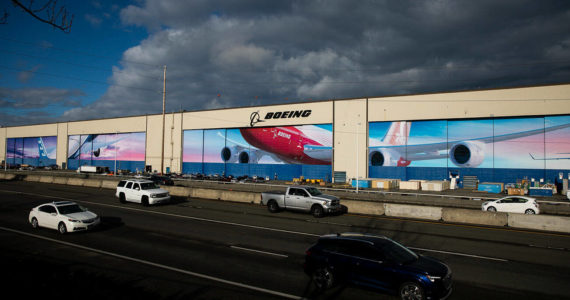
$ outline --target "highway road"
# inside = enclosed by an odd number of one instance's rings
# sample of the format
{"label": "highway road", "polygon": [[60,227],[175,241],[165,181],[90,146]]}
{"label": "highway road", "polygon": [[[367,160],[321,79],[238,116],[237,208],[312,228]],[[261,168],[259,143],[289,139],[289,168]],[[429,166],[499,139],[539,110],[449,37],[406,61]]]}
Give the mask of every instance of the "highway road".
{"label": "highway road", "polygon": [[[176,198],[171,204],[145,208],[137,204],[120,204],[111,190],[17,181],[0,181],[0,247],[2,272],[10,276],[1,282],[4,294],[28,298],[42,296],[88,299],[274,299],[285,298],[335,299],[396,299],[391,296],[353,286],[341,285],[323,294],[316,293],[308,277],[302,270],[305,250],[323,234],[341,232],[362,232],[386,235],[420,253],[438,258],[451,267],[454,279],[454,291],[449,299],[570,299],[570,235],[498,228],[347,214],[316,219],[307,214],[284,211],[276,214],[269,213],[266,208],[259,205],[196,199]],[[55,230],[33,229],[27,220],[29,209],[40,204],[60,200],[76,201],[102,216],[102,225],[94,231],[60,235]]]}

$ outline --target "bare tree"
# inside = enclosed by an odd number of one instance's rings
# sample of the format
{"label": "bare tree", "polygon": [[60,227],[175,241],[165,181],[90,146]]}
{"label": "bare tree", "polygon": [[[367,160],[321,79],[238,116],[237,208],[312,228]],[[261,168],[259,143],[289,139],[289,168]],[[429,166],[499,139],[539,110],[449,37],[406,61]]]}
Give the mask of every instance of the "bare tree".
{"label": "bare tree", "polygon": [[[38,4],[33,0],[29,0],[23,3],[25,1],[15,0],[10,0],[15,7],[18,7],[39,21],[49,24],[54,28],[59,29],[66,33],[69,33],[72,25],[73,18],[73,14],[70,16],[65,6],[58,6],[58,0],[47,0],[42,4]],[[8,13],[5,8],[4,11],[0,16],[0,24],[4,24],[7,23]]]}

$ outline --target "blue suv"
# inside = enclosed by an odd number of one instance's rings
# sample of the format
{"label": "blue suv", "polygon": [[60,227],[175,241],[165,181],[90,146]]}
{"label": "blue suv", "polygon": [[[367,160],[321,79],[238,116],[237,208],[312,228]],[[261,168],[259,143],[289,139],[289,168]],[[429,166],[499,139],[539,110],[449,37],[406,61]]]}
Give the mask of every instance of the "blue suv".
{"label": "blue suv", "polygon": [[387,237],[375,235],[352,233],[322,235],[316,244],[310,247],[306,252],[304,270],[312,279],[318,290],[324,290],[340,282],[347,282],[382,290],[391,294],[397,295],[402,299],[445,299],[451,294],[452,288],[451,269],[439,260],[417,254]]}

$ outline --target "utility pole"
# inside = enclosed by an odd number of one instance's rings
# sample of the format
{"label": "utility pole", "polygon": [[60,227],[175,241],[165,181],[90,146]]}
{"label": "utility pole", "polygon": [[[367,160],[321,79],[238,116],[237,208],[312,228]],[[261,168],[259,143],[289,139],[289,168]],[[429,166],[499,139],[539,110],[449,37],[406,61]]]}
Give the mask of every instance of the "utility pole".
{"label": "utility pole", "polygon": [[166,86],[166,65],[164,66],[163,75],[163,96],[162,117],[162,141],[161,145],[162,150],[161,157],[161,163],[160,174],[163,174],[164,166],[164,153],[165,133],[165,106]]}

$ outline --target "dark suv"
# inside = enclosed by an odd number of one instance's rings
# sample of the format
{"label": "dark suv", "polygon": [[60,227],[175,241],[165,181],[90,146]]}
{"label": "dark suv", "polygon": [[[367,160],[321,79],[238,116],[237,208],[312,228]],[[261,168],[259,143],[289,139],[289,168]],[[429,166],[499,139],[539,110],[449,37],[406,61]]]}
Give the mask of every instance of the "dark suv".
{"label": "dark suv", "polygon": [[150,178],[150,180],[160,185],[170,185],[168,186],[174,185],[174,182],[170,177],[157,175],[152,175]]}
{"label": "dark suv", "polygon": [[318,289],[322,290],[332,287],[335,283],[347,282],[378,289],[397,295],[402,299],[443,299],[448,297],[452,290],[451,270],[448,266],[436,259],[417,254],[387,237],[374,235],[351,233],[325,235],[319,238],[318,242],[307,250],[304,267],[305,272],[310,276]]}

